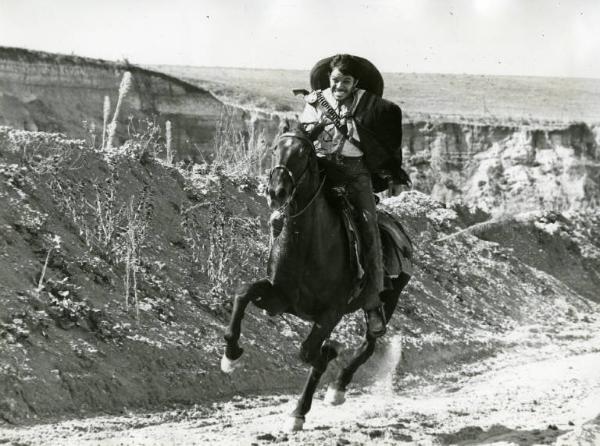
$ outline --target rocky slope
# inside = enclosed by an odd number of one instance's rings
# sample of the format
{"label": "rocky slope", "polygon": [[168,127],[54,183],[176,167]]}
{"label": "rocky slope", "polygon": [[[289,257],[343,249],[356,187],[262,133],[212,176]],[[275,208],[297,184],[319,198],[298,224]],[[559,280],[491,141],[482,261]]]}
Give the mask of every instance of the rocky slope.
{"label": "rocky slope", "polygon": [[[16,423],[66,416],[74,416],[202,402],[239,393],[298,391],[305,371],[295,355],[309,327],[292,317],[271,319],[252,308],[245,321],[242,341],[247,353],[243,378],[224,376],[218,368],[224,326],[229,315],[231,294],[240,282],[264,275],[264,257],[268,238],[265,224],[268,210],[254,183],[246,177],[228,178],[226,171],[199,166],[189,169],[175,168],[144,152],[139,140],[109,152],[92,149],[82,141],[68,140],[53,134],[25,132],[4,128],[0,131],[0,217],[2,254],[0,258],[0,420]],[[413,380],[432,380],[441,369],[450,373],[458,364],[492,357],[521,343],[538,347],[558,341],[550,328],[541,331],[524,328],[534,325],[591,326],[597,322],[598,306],[593,292],[600,255],[598,218],[577,214],[562,216],[542,214],[471,231],[466,227],[477,219],[464,207],[449,208],[416,191],[386,200],[383,206],[401,216],[416,246],[415,275],[402,298],[387,339],[381,342],[379,356],[398,333],[403,337],[402,359],[397,372],[407,386]],[[357,345],[364,331],[360,314],[346,318],[334,336],[347,347]],[[377,358],[357,375],[357,383],[370,383],[377,374]],[[595,280],[591,287],[570,286],[583,271]],[[584,339],[594,332],[578,329],[575,335]],[[523,258],[522,251],[533,253]]]}

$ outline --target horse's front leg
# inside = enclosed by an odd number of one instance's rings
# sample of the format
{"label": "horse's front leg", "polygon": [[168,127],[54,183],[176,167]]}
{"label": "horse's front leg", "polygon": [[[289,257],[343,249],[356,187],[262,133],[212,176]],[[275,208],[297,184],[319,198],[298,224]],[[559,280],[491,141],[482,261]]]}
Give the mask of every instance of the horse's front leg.
{"label": "horse's front leg", "polygon": [[311,369],[303,390],[302,394],[292,415],[291,424],[290,428],[294,431],[302,429],[305,420],[305,416],[311,408],[313,396],[322,375],[325,371],[329,362],[337,357],[337,352],[335,344],[329,341],[325,342],[341,318],[341,315],[334,311],[330,311],[323,314],[323,316],[314,324],[308,337],[302,344],[300,355],[301,359],[311,365]]}
{"label": "horse's front leg", "polygon": [[245,310],[248,304],[253,301],[256,303],[263,300],[267,302],[276,301],[273,295],[273,287],[271,283],[268,279],[262,279],[248,286],[246,290],[236,295],[234,301],[232,313],[229,325],[224,336],[226,343],[225,351],[221,361],[221,368],[223,372],[230,373],[241,366],[240,358],[243,353],[243,349],[239,347],[238,343],[241,332],[241,324]]}

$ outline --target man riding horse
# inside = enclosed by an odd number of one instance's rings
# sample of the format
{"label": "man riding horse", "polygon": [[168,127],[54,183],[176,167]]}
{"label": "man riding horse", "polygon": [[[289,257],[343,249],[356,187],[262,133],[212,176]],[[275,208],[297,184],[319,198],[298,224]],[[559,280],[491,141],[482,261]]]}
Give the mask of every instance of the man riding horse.
{"label": "man riding horse", "polygon": [[[396,309],[399,297],[412,275],[412,244],[397,217],[380,209],[376,211],[373,191],[384,190],[389,181],[406,182],[407,177],[400,167],[401,113],[397,106],[380,98],[384,83],[375,67],[380,82],[373,82],[359,70],[367,60],[340,55],[327,62],[324,80],[331,87],[307,95],[307,105],[299,129],[282,128],[273,147],[273,166],[268,177],[267,196],[272,215],[272,233],[266,277],[242,285],[234,297],[231,319],[224,335],[225,347],[220,369],[229,374],[240,367],[244,350],[239,344],[246,307],[251,303],[271,315],[290,314],[312,323],[310,331],[300,346],[299,358],[311,368],[301,396],[292,414],[292,430],[301,430],[320,379],[330,362],[338,356],[339,347],[329,336],[344,316],[362,308],[366,310],[368,329],[364,340],[347,361],[342,361],[337,377],[330,385],[326,400],[332,404],[342,404],[346,390],[358,368],[374,353],[377,336],[385,333],[385,325]],[[342,216],[340,210],[325,192],[326,180],[346,187],[350,200],[356,208],[367,254],[367,296],[359,280],[361,268],[356,261],[358,251],[352,246],[354,229],[345,209]]]}
{"label": "man riding horse", "polygon": [[315,148],[324,165],[332,166],[343,176],[340,186],[344,186],[348,199],[355,209],[358,226],[365,250],[366,279],[364,292],[366,296],[364,308],[369,333],[374,337],[382,336],[387,330],[380,295],[384,288],[384,276],[381,239],[377,222],[375,193],[386,189],[390,183],[409,184],[408,176],[401,167],[402,116],[401,109],[395,104],[380,97],[384,82],[374,86],[381,92],[372,92],[361,88],[361,76],[366,74],[360,71],[366,61],[347,54],[339,54],[331,58],[327,67],[329,87],[323,90],[317,90],[305,96],[306,105],[300,119],[305,131],[315,140]]}

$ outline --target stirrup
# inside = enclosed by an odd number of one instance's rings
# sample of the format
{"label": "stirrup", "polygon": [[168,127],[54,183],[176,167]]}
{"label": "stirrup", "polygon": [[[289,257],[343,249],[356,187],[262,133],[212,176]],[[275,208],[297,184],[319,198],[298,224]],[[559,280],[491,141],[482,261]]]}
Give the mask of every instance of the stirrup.
{"label": "stirrup", "polygon": [[[386,328],[387,322],[385,316],[385,312],[383,308],[383,303],[377,307],[369,310],[365,310],[365,316],[368,334],[373,337],[376,338],[383,336],[386,332]],[[373,330],[372,324],[369,323],[370,318],[369,314],[373,312],[377,315],[377,317],[383,326],[376,331]]]}

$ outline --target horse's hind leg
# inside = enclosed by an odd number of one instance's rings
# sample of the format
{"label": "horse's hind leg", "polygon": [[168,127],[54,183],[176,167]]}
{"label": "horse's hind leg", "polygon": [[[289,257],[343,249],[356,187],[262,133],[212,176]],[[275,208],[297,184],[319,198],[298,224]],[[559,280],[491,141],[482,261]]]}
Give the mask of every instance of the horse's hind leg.
{"label": "horse's hind leg", "polygon": [[315,322],[307,339],[302,343],[300,355],[301,359],[311,365],[311,369],[303,390],[302,394],[292,415],[291,424],[291,430],[301,430],[305,419],[305,416],[311,408],[313,396],[322,375],[325,371],[329,362],[337,356],[337,352],[333,343],[326,340],[342,316],[333,311],[330,311],[325,313]]}
{"label": "horse's hind leg", "polygon": [[241,322],[248,303],[253,302],[258,306],[265,309],[271,313],[283,312],[284,306],[283,302],[279,297],[274,295],[272,283],[267,279],[263,279],[253,283],[243,292],[237,295],[234,299],[233,309],[229,325],[224,337],[226,341],[225,352],[221,361],[221,368],[225,373],[230,373],[241,364],[239,360],[243,352],[238,343],[241,332]]}
{"label": "horse's hind leg", "polygon": [[396,308],[400,295],[402,291],[412,277],[404,273],[400,273],[399,277],[391,279],[392,285],[392,289],[387,289],[382,292],[380,296],[383,304],[386,321],[390,320]]}
{"label": "horse's hind leg", "polygon": [[368,360],[372,355],[375,349],[376,339],[368,334],[366,338],[360,346],[355,351],[354,355],[348,364],[341,369],[336,380],[330,384],[325,397],[325,402],[334,405],[342,404],[345,400],[345,392],[348,385],[349,384],[358,368]]}
{"label": "horse's hind leg", "polygon": [[[345,400],[345,392],[355,373],[361,365],[365,363],[372,355],[374,351],[376,342],[376,338],[370,337],[367,332],[367,337],[359,347],[355,350],[355,354],[347,365],[341,369],[335,381],[329,386],[325,399],[327,403],[334,405],[342,404]],[[401,291],[407,283],[410,277],[402,274],[399,279],[393,279],[392,283],[393,288],[382,292],[380,296],[383,304],[386,322],[390,320],[396,308]]]}

